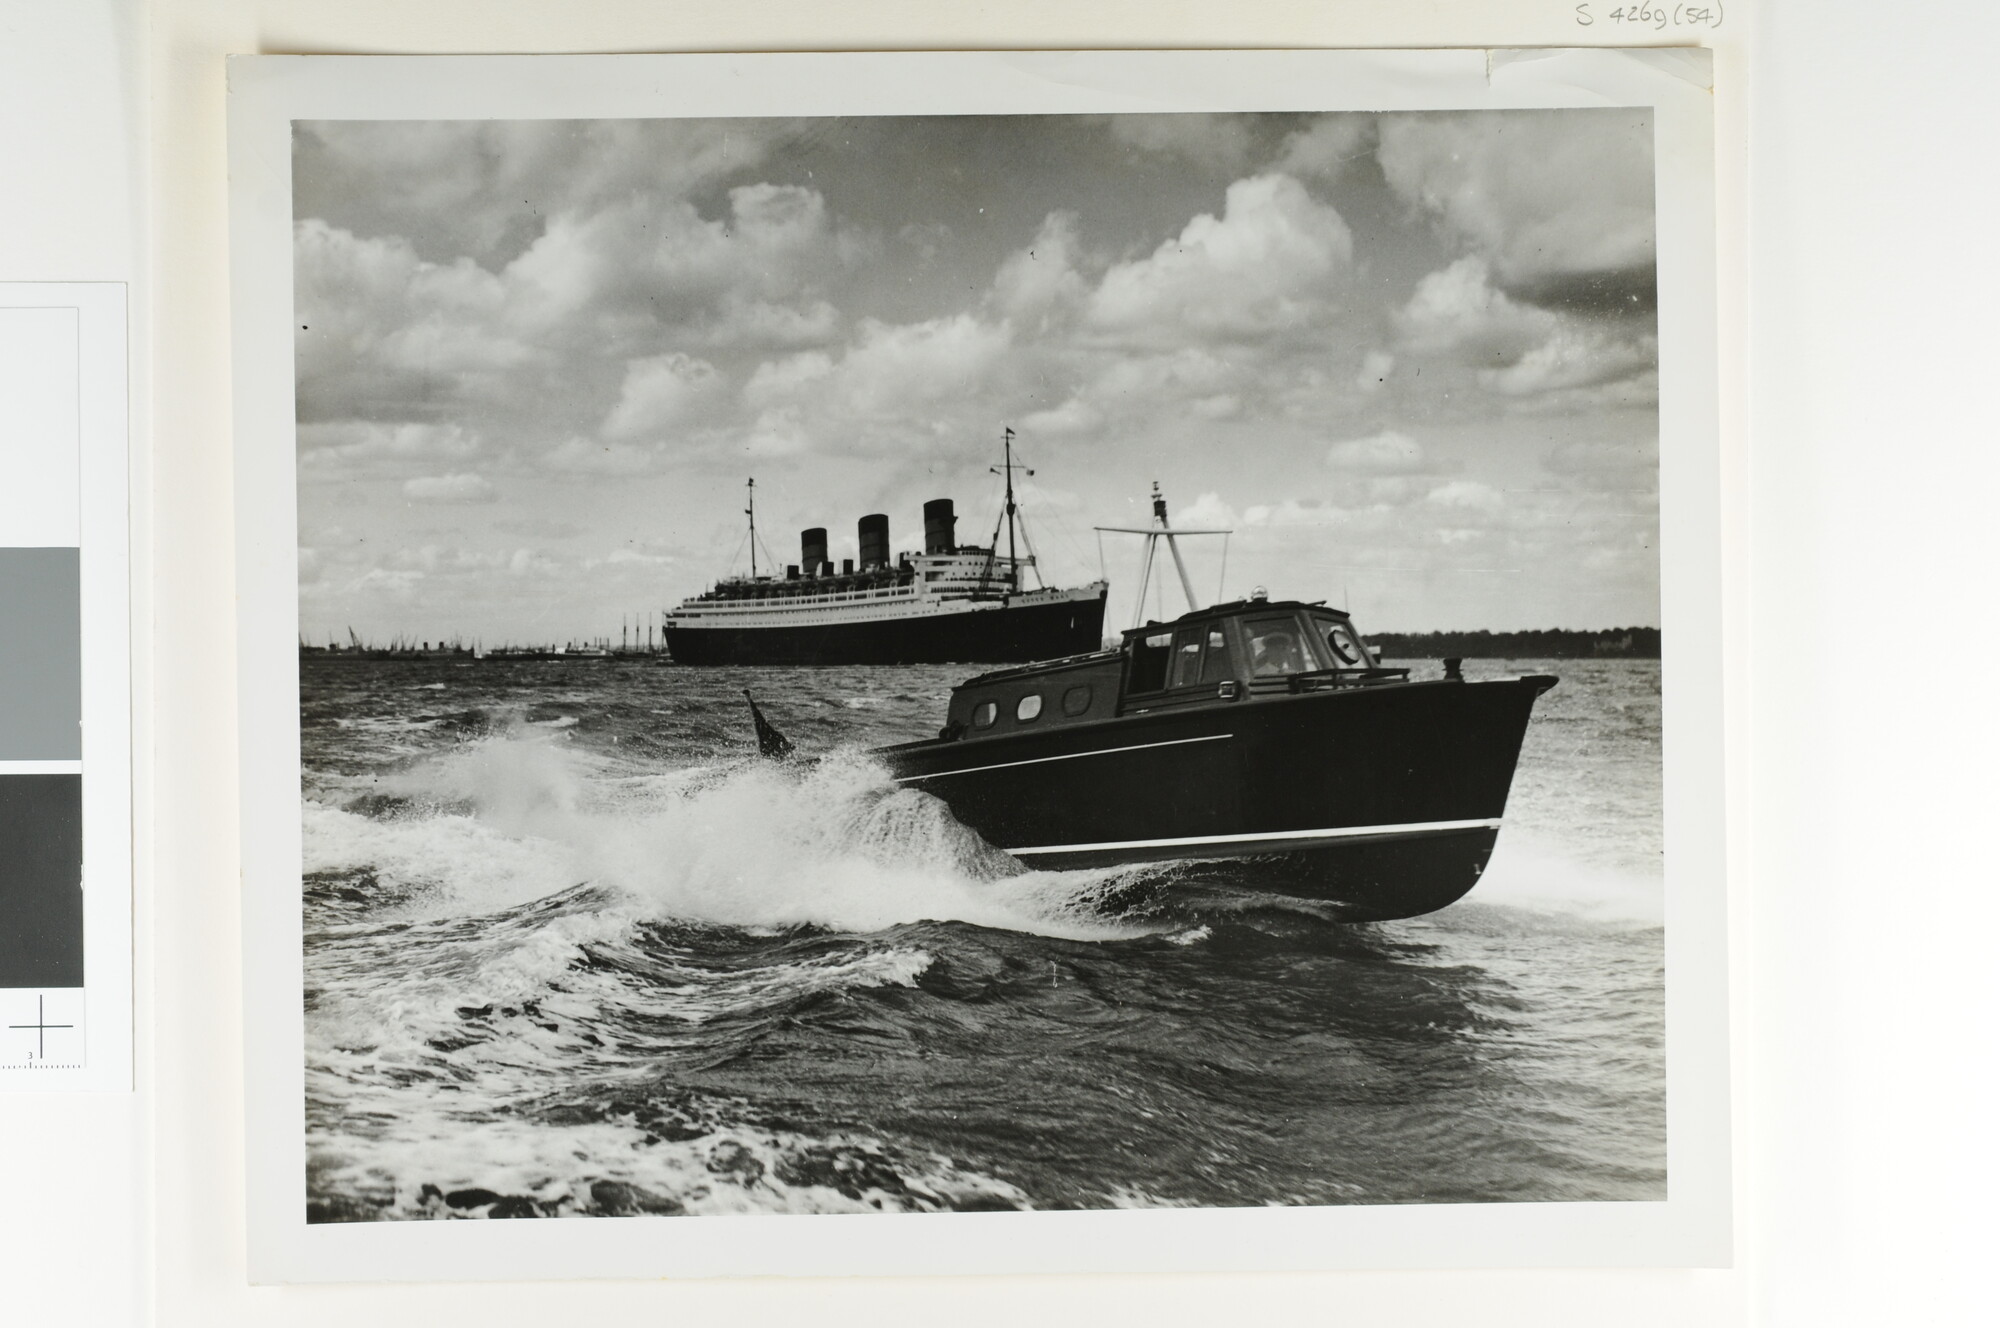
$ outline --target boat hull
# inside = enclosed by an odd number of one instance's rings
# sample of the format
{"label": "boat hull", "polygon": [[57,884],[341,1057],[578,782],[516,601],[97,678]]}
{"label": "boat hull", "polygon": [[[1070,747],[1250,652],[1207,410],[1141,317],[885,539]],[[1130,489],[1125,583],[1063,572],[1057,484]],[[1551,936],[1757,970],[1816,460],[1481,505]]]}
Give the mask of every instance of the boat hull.
{"label": "boat hull", "polygon": [[698,625],[669,623],[665,641],[675,663],[697,665],[867,665],[1025,662],[1096,650],[1101,646],[1105,600],[1102,593],[1027,605],[965,607],[957,610],[785,626],[773,625],[739,626],[718,622]]}
{"label": "boat hull", "polygon": [[1222,874],[1253,888],[1336,903],[1354,920],[1381,920],[1433,912],[1474,887],[1491,855],[1534,700],[1554,680],[1529,678],[1509,681],[1400,683],[1122,716],[1108,721],[988,739],[909,744],[881,752],[900,783],[942,798],[961,822],[1032,867],[1066,868],[1174,860],[1230,864]]}

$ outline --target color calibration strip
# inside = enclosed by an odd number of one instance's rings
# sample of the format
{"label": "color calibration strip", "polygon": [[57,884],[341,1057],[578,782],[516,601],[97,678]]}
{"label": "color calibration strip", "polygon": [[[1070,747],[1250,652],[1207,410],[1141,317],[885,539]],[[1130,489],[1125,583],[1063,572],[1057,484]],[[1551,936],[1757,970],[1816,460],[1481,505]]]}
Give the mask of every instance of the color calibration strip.
{"label": "color calibration strip", "polygon": [[129,598],[125,291],[121,284],[0,283],[0,1088],[129,1088],[131,1033]]}

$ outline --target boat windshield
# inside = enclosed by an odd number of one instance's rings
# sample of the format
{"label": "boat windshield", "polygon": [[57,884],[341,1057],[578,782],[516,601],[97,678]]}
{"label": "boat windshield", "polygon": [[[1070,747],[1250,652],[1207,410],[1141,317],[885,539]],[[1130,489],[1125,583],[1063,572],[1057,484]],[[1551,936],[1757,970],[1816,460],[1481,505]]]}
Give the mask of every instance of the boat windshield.
{"label": "boat windshield", "polygon": [[1246,620],[1243,631],[1250,659],[1251,677],[1275,677],[1307,672],[1314,667],[1301,635],[1300,625],[1292,616]]}
{"label": "boat windshield", "polygon": [[1176,635],[1169,687],[1176,688],[1214,684],[1235,677],[1227,636],[1220,622],[1202,626],[1182,627]]}
{"label": "boat windshield", "polygon": [[1371,668],[1377,665],[1372,653],[1350,622],[1335,619],[1314,617],[1315,626],[1331,653],[1335,668]]}

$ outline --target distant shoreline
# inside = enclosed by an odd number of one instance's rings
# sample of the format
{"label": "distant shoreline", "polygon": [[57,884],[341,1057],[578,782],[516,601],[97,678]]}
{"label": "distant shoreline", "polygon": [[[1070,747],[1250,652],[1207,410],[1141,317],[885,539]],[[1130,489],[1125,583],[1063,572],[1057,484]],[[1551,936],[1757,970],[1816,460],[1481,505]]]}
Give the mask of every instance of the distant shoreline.
{"label": "distant shoreline", "polygon": [[[1458,631],[1408,633],[1389,632],[1369,633],[1367,639],[1379,657],[1399,659],[1442,659],[1599,658],[1660,659],[1661,629],[1652,627],[1622,627],[1592,631],[1553,629],[1514,632]],[[500,648],[487,652],[460,645],[385,646],[318,647],[301,643],[300,658],[348,661],[377,660],[410,661],[418,660],[583,661],[646,659],[669,662],[664,648],[611,646],[601,641],[586,645]]]}
{"label": "distant shoreline", "polygon": [[1660,659],[1661,629],[1654,627],[1625,627],[1590,631],[1555,629],[1510,632],[1458,631],[1412,633],[1370,632],[1367,639],[1378,655],[1388,658],[1603,658]]}

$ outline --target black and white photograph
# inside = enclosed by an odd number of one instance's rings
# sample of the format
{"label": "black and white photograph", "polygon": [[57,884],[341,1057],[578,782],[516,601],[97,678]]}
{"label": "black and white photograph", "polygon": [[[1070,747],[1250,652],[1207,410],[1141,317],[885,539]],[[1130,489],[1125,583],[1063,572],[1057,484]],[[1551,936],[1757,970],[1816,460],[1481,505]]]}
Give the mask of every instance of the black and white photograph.
{"label": "black and white photograph", "polygon": [[307,1229],[438,1220],[1265,1209],[1662,1204],[1668,1197],[1667,841],[1663,754],[1661,299],[1656,108],[1597,105],[1385,110],[289,120],[304,1173],[292,1181]]}

